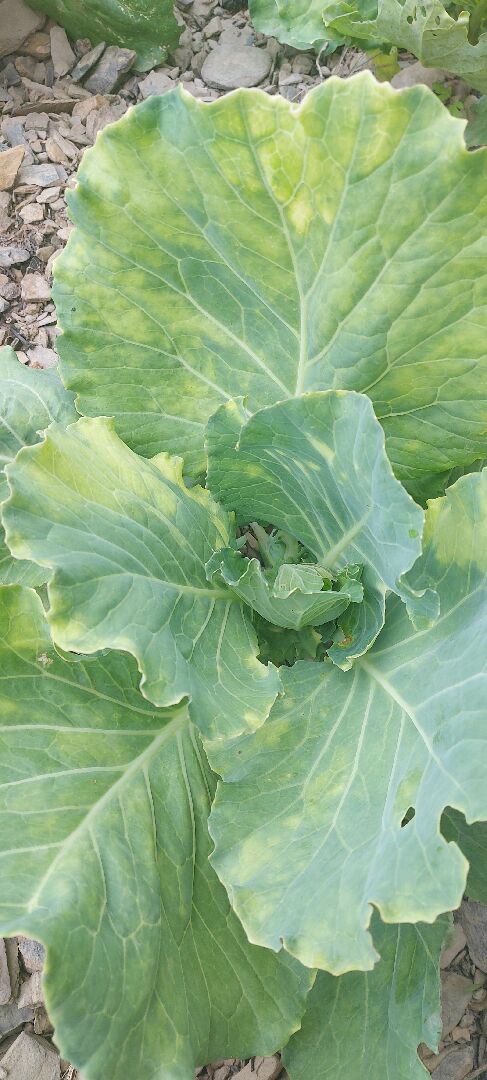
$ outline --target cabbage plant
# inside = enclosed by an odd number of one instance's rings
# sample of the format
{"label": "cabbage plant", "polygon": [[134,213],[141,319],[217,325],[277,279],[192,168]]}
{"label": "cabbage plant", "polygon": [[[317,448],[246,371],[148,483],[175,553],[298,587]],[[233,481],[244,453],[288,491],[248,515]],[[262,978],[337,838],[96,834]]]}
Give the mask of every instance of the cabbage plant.
{"label": "cabbage plant", "polygon": [[206,106],[181,91],[150,99],[103,132],[84,157],[69,207],[76,227],[55,268],[61,374],[29,371],[5,348],[0,353],[0,451],[4,468],[0,565],[0,762],[1,866],[0,932],[33,935],[47,945],[46,999],[62,1052],[91,1080],[191,1080],[195,1065],[282,1050],[290,1080],[350,1078],[359,1056],[364,1076],[425,1077],[417,1044],[437,1045],[439,1034],[439,955],[462,895],[487,901],[486,676],[487,377],[485,337],[487,266],[487,152],[467,153],[458,122],[425,87],[396,93],[365,74],[344,82],[332,78],[297,107],[259,91],[241,91]]}

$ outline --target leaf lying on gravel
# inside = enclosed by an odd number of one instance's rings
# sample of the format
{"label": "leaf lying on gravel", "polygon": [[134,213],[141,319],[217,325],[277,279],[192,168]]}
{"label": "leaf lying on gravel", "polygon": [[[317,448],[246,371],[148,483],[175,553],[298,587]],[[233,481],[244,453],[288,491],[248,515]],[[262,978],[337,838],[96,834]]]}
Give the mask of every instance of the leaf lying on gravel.
{"label": "leaf lying on gravel", "polygon": [[358,1061],[362,1080],[423,1080],[429,1075],[417,1057],[417,1046],[422,1042],[436,1051],[441,1030],[439,960],[442,945],[449,926],[449,917],[443,916],[433,924],[386,926],[375,914],[372,921],[373,934],[382,958],[371,973],[352,972],[337,978],[323,972],[319,973],[308,1000],[308,1007],[300,1030],[293,1036],[284,1052],[284,1063],[291,1080],[349,1080],[356,1075]]}
{"label": "leaf lying on gravel", "polygon": [[72,38],[88,38],[94,43],[103,41],[138,51],[136,65],[139,71],[145,71],[163,62],[167,57],[167,53],[178,44],[180,30],[173,13],[173,5],[167,0],[81,0],[29,0],[31,7],[44,12],[53,20],[66,28]]}
{"label": "leaf lying on gravel", "polygon": [[17,587],[0,588],[0,748],[0,868],[1,872],[0,933],[24,933],[47,944],[48,962],[44,986],[47,1005],[63,1055],[79,1066],[87,1080],[123,1080],[159,1074],[179,1080],[193,1080],[195,1066],[206,1060],[271,1053],[298,1027],[311,975],[284,953],[278,957],[249,943],[208,860],[210,844],[206,823],[215,782],[185,708],[157,711],[137,692],[138,674],[133,658],[114,652],[99,658],[60,659],[50,640],[41,603],[33,591]]}
{"label": "leaf lying on gravel", "polygon": [[278,672],[257,661],[257,640],[239,598],[226,586],[207,581],[205,565],[215,550],[231,541],[231,520],[201,487],[188,490],[181,479],[181,460],[162,454],[151,462],[138,458],[115,434],[110,420],[82,419],[65,431],[53,425],[41,445],[23,450],[7,471],[13,494],[4,507],[4,522],[11,550],[57,572],[49,586],[49,619],[54,639],[63,649],[91,653],[107,647],[126,650],[135,656],[143,676],[141,688],[148,699],[161,706],[175,705],[186,695],[191,698],[190,713],[206,739],[221,739],[254,729],[264,721],[280,687]]}
{"label": "leaf lying on gravel", "polygon": [[55,297],[63,334],[59,340],[63,378],[78,394],[83,413],[115,415],[118,433],[146,457],[163,450],[182,453],[191,472],[204,469],[203,432],[209,416],[230,398],[245,395],[250,412],[304,391],[341,388],[367,392],[385,429],[387,450],[397,476],[418,499],[430,495],[431,476],[438,477],[487,453],[487,384],[485,314],[486,253],[483,238],[487,213],[486,154],[466,152],[462,126],[424,86],[397,92],[364,73],[347,80],[330,79],[309,94],[298,109],[259,91],[238,92],[205,106],[179,91],[148,100],[100,135],[94,148],[85,153],[74,192],[69,195],[70,212],[77,226],[55,266]]}
{"label": "leaf lying on gravel", "polygon": [[[19,362],[14,351],[9,347],[2,347],[0,351],[0,505],[8,496],[8,486],[3,469],[15,456],[20,448],[37,442],[42,431],[54,421],[64,424],[72,423],[77,416],[74,404],[74,395],[65,390],[57,374],[51,371],[32,370]],[[47,580],[48,574],[44,569],[31,563],[13,558],[5,544],[3,528],[0,523],[0,584],[14,584],[39,585]]]}
{"label": "leaf lying on gravel", "polygon": [[371,969],[377,957],[367,930],[372,902],[388,922],[431,921],[441,912],[458,906],[464,889],[468,863],[455,844],[445,842],[439,832],[440,817],[446,806],[453,806],[471,821],[487,817],[487,793],[484,772],[486,670],[484,641],[487,630],[487,589],[485,535],[487,524],[487,471],[461,478],[445,497],[429,504],[423,554],[410,576],[416,588],[430,584],[438,589],[442,614],[431,628],[413,634],[404,606],[395,596],[388,601],[385,628],[367,654],[348,673],[329,666],[303,662],[281,672],[284,691],[261,730],[239,742],[239,755],[220,763],[225,782],[219,789],[209,823],[216,846],[212,861],[252,941],[277,949],[283,945],[305,963],[339,974],[352,969]]}

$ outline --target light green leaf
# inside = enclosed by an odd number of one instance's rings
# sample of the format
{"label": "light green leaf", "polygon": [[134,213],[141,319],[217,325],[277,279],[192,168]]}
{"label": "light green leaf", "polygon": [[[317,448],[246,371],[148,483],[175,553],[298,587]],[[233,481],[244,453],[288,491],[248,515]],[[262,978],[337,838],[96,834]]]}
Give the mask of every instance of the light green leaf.
{"label": "light green leaf", "polygon": [[[302,566],[290,566],[282,565],[274,584],[266,576],[257,558],[245,559],[233,548],[224,548],[209,559],[206,570],[210,581],[222,581],[231,587],[244,602],[257,611],[269,622],[276,626],[298,629],[308,625],[318,626],[326,622],[334,620],[345,611],[351,602],[359,603],[363,595],[363,587],[355,581],[351,589],[345,585],[336,591],[323,591],[323,579],[313,567],[306,568],[314,573],[314,580],[309,573],[303,583]],[[288,575],[283,578],[281,571],[297,572],[292,577]],[[302,584],[306,584],[308,588],[302,589]]]}
{"label": "light green leaf", "polygon": [[318,51],[326,43],[335,47],[343,43],[343,39],[324,27],[323,18],[323,0],[272,0],[250,0],[249,8],[253,25],[260,32],[277,39],[298,49],[314,48]]}
{"label": "light green leaf", "polygon": [[469,862],[469,869],[466,886],[466,893],[471,899],[487,904],[487,822],[481,821],[467,824],[463,815],[450,808],[443,815],[441,823],[441,830],[446,839],[457,843]]}
{"label": "light green leaf", "polygon": [[[65,390],[55,371],[40,371],[31,369],[20,363],[13,349],[6,346],[0,349],[0,505],[8,495],[8,487],[4,471],[5,466],[14,458],[20,448],[38,441],[41,433],[53,420],[66,425],[76,419],[73,394]],[[48,576],[42,568],[27,562],[13,559],[5,544],[3,527],[0,521],[0,584],[16,584],[39,585],[45,582]]]}
{"label": "light green leaf", "polygon": [[4,520],[9,547],[19,556],[31,558],[56,572],[49,588],[49,619],[54,639],[63,649],[91,653],[107,647],[128,651],[136,658],[142,674],[141,689],[147,698],[162,707],[177,703],[186,695],[191,698],[190,713],[206,739],[220,739],[256,728],[263,722],[280,687],[278,673],[256,661],[257,642],[248,618],[236,596],[225,586],[208,583],[204,566],[215,550],[231,541],[231,525],[227,516],[201,487],[186,488],[181,476],[181,460],[162,455],[151,462],[138,458],[115,434],[111,420],[83,420],[65,430],[53,425],[42,444],[22,451],[7,471],[13,494],[4,507]]}
{"label": "light green leaf", "polygon": [[411,493],[424,492],[422,478],[472,461],[487,453],[486,279],[487,155],[466,152],[462,124],[423,86],[399,92],[363,73],[348,80],[328,79],[297,107],[261,91],[239,91],[207,106],[181,91],[150,99],[105,130],[83,157],[76,190],[69,194],[71,215],[77,227],[55,266],[55,296],[63,334],[59,341],[64,381],[77,392],[82,413],[115,415],[118,433],[137,451],[149,457],[161,450],[185,454],[186,467],[195,474],[204,469],[203,443],[205,422],[220,404],[243,394],[251,412],[304,391],[343,388],[368,393],[384,429],[393,469]]}
{"label": "light green leaf", "polygon": [[[263,662],[272,662],[277,666],[294,664],[298,660],[315,660],[318,656],[318,650],[324,644],[321,634],[309,626],[299,631],[276,627],[257,615],[253,618],[259,644],[259,658]],[[331,624],[330,631],[331,638],[335,624]]]}
{"label": "light green leaf", "polygon": [[469,27],[471,18],[467,11],[461,12],[457,19],[448,14],[440,0],[422,0],[421,4],[414,0],[378,0],[375,4],[367,0],[357,0],[351,3],[346,0],[326,0],[322,6],[322,14],[325,25],[332,34],[350,37],[364,45],[370,42],[386,42],[411,52],[427,67],[444,69],[462,78],[470,85],[485,92],[487,88],[487,33],[482,33],[475,45],[469,39]]}
{"label": "light green leaf", "polygon": [[373,933],[382,958],[371,973],[351,972],[338,978],[320,972],[308,1000],[308,1007],[300,1030],[291,1039],[284,1052],[284,1063],[291,1080],[350,1080],[359,1073],[363,1080],[425,1080],[429,1074],[417,1057],[417,1047],[421,1042],[436,1050],[441,1030],[439,959],[443,942],[449,926],[449,918],[444,916],[431,926],[427,924],[387,926],[374,914],[372,922]]}
{"label": "light green leaf", "polygon": [[[277,949],[282,945],[308,965],[321,967],[335,974],[372,968],[376,955],[367,931],[372,903],[387,922],[433,921],[441,912],[459,906],[469,866],[456,844],[444,841],[439,829],[442,812],[449,806],[465,814],[468,821],[487,820],[487,789],[485,777],[487,674],[485,639],[487,632],[487,472],[461,478],[444,497],[429,505],[424,553],[412,573],[414,586],[435,585],[440,596],[441,615],[432,628],[414,634],[403,605],[395,596],[389,599],[385,628],[369,652],[346,673],[326,663],[302,663],[281,671],[284,692],[261,731],[239,742],[239,754],[223,764],[224,783],[219,790],[209,825],[217,847],[212,860],[252,941]],[[411,807],[415,815],[401,827]]]}
{"label": "light green leaf", "polygon": [[139,71],[147,70],[163,62],[167,58],[168,52],[177,45],[181,31],[174,16],[172,3],[168,0],[29,0],[30,6],[47,14],[51,19],[65,27],[72,38],[88,38],[94,44],[102,41],[136,50],[137,54],[135,65]]}
{"label": "light green leaf", "polygon": [[[424,514],[394,476],[384,448],[384,435],[368,397],[351,392],[330,391],[310,394],[269,407],[254,414],[236,434],[239,406],[232,403],[222,407],[208,423],[208,485],[214,497],[242,523],[255,519],[279,527],[297,538],[315,557],[318,563],[336,574],[350,563],[362,564],[366,603],[354,606],[344,642],[329,653],[340,666],[348,667],[353,658],[364,653],[383,626],[386,588],[405,599],[415,619],[437,614],[434,595],[416,596],[403,577],[420,553]],[[261,614],[276,624],[279,620],[257,607]],[[328,617],[337,618],[338,611]]]}
{"label": "light green leaf", "polygon": [[465,129],[465,138],[466,144],[470,149],[487,145],[487,95],[483,95],[476,103],[472,105],[470,118]]}
{"label": "light green leaf", "polygon": [[44,989],[60,1052],[81,1068],[87,1080],[147,1080],[155,1076],[176,1080],[193,1080],[195,1066],[224,1057],[273,1052],[298,1027],[310,976],[284,953],[279,957],[249,944],[208,861],[210,844],[206,823],[215,782],[185,708],[161,711],[148,704],[137,691],[138,673],[132,657],[114,652],[98,659],[82,657],[72,664],[61,659],[51,643],[41,603],[32,591],[13,587],[0,589],[0,870],[1,878],[0,933],[26,933],[49,947]]}

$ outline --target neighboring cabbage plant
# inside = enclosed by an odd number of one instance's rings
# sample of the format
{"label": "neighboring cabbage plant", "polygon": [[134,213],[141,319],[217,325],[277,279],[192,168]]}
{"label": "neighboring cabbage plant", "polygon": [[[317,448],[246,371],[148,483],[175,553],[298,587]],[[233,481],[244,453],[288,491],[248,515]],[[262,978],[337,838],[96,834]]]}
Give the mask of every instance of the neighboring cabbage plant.
{"label": "neighboring cabbage plant", "polygon": [[461,126],[425,88],[396,93],[366,74],[344,82],[331,79],[297,107],[259,91],[242,91],[206,106],[180,91],[149,100],[102,133],[83,161],[69,207],[76,227],[55,268],[62,376],[25,369],[10,349],[0,350],[0,455],[4,468],[0,546],[0,933],[28,933],[48,946],[45,993],[58,1044],[88,1080],[192,1080],[195,1066],[225,1058],[272,1053],[282,1047],[290,1080],[350,1080],[359,1059],[363,1076],[418,1080],[427,1075],[416,1054],[419,1042],[435,1049],[439,1036],[439,955],[463,892],[487,902],[487,791],[486,787],[487,477],[487,154],[466,152]]}
{"label": "neighboring cabbage plant", "polygon": [[168,52],[178,44],[180,29],[175,18],[171,0],[28,0],[31,7],[46,14],[66,29],[72,38],[88,38],[93,44],[101,42],[122,46],[137,51],[135,66],[140,71],[145,71],[167,59]]}

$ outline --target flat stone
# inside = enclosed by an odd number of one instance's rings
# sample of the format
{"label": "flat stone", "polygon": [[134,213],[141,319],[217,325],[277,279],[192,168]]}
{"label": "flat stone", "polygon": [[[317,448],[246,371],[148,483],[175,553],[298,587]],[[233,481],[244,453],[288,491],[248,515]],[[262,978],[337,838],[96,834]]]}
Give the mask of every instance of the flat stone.
{"label": "flat stone", "polygon": [[406,66],[391,79],[391,84],[394,88],[399,89],[411,87],[418,85],[426,85],[431,88],[434,82],[445,82],[446,74],[444,70],[432,68],[426,68],[419,61]]}
{"label": "flat stone", "polygon": [[256,1057],[252,1062],[248,1062],[244,1067],[234,1075],[233,1080],[276,1080],[282,1070],[282,1063],[278,1054],[271,1057]]}
{"label": "flat stone", "polygon": [[74,98],[57,98],[48,101],[44,100],[40,100],[36,102],[29,102],[19,107],[15,110],[13,115],[18,116],[24,116],[35,113],[42,113],[47,110],[51,113],[59,114],[72,112],[75,104]]}
{"label": "flat stone", "polygon": [[33,273],[24,275],[21,285],[21,294],[24,302],[40,302],[50,299],[51,292],[50,287],[44,276],[38,273]]}
{"label": "flat stone", "polygon": [[0,937],[0,1005],[4,1005],[11,999],[11,988],[10,977],[7,959],[7,954],[4,940]]}
{"label": "flat stone", "polygon": [[111,93],[125,74],[130,70],[136,57],[136,51],[109,45],[92,73],[85,82],[85,87],[90,93],[97,94]]}
{"label": "flat stone", "polygon": [[16,146],[0,153],[0,190],[10,190],[14,184],[25,155],[25,146]]}
{"label": "flat stone", "polygon": [[42,188],[49,187],[67,179],[67,174],[63,167],[59,165],[45,163],[37,165],[26,166],[20,170],[19,177],[19,182],[24,184],[31,185]]}
{"label": "flat stone", "polygon": [[442,972],[441,979],[442,1029],[442,1037],[445,1038],[460,1021],[467,1007],[475,988],[472,982],[460,974],[452,971]]}
{"label": "flat stone", "polygon": [[47,1080],[60,1080],[60,1059],[58,1054],[49,1042],[37,1036],[22,1032],[8,1049],[2,1060],[2,1066],[9,1080]]}
{"label": "flat stone", "polygon": [[460,919],[466,938],[471,959],[480,970],[487,973],[487,906],[478,902],[470,900],[462,903],[460,910]]}
{"label": "flat stone", "polygon": [[262,82],[270,72],[272,61],[270,55],[265,51],[252,46],[224,46],[215,47],[205,59],[201,71],[201,77],[208,86],[223,90],[230,90],[242,87],[250,87],[255,86]]}
{"label": "flat stone", "polygon": [[30,366],[36,369],[46,370],[51,369],[57,366],[58,359],[55,351],[43,346],[34,346],[33,348],[29,349],[27,353],[30,364]]}
{"label": "flat stone", "polygon": [[22,983],[18,999],[18,1004],[19,1008],[31,1006],[38,1006],[43,1004],[43,996],[41,982],[41,973],[36,972]]}
{"label": "flat stone", "polygon": [[29,974],[37,972],[42,972],[45,960],[45,949],[40,943],[33,939],[20,937],[18,940],[18,949],[23,961],[24,967]]}
{"label": "flat stone", "polygon": [[28,36],[43,26],[45,20],[45,16],[35,12],[22,0],[4,0],[0,5],[0,24],[1,28],[0,49],[0,58],[14,52],[18,51]]}
{"label": "flat stone", "polygon": [[76,82],[82,80],[94,66],[103,54],[106,46],[104,42],[101,42],[88,52],[81,57],[71,72],[71,79]]}
{"label": "flat stone", "polygon": [[459,923],[455,923],[447,936],[444,947],[441,953],[440,962],[440,968],[443,970],[449,967],[451,963],[466,946],[466,938],[462,927]]}
{"label": "flat stone", "polygon": [[445,1057],[434,1071],[432,1075],[435,1080],[463,1080],[473,1068],[473,1047],[469,1046],[465,1046],[454,1050]]}
{"label": "flat stone", "polygon": [[143,98],[147,98],[151,96],[163,94],[169,90],[174,88],[174,83],[172,79],[162,72],[153,71],[139,83],[139,89]]}
{"label": "flat stone", "polygon": [[32,1007],[18,1008],[17,1002],[12,1002],[0,1007],[0,1039],[13,1034],[25,1024],[33,1021],[34,1017],[34,1012]]}
{"label": "flat stone", "polygon": [[76,62],[76,57],[71,47],[66,33],[64,29],[58,26],[53,26],[50,30],[50,49],[55,75],[61,77],[67,74],[74,66]]}
{"label": "flat stone", "polygon": [[0,267],[5,268],[19,265],[27,261],[31,258],[31,252],[26,248],[19,245],[9,245],[5,247],[0,247]]}

